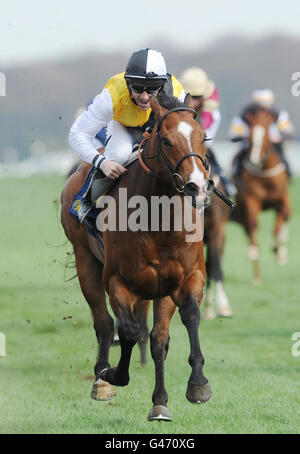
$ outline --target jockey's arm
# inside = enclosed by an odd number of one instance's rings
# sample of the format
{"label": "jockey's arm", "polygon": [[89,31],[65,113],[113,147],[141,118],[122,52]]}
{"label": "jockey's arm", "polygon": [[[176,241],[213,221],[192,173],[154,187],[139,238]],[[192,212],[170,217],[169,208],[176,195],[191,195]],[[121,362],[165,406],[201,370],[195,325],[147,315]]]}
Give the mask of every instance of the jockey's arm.
{"label": "jockey's arm", "polygon": [[294,126],[291,121],[288,112],[282,109],[279,113],[276,125],[283,140],[284,139],[289,139],[294,135],[295,129],[294,131]]}
{"label": "jockey's arm", "polygon": [[247,124],[239,117],[234,117],[231,122],[228,134],[228,137],[230,141],[235,142],[247,139],[249,136],[249,128]]}
{"label": "jockey's arm", "polygon": [[211,139],[209,143],[212,144],[212,143],[216,136],[218,128],[219,128],[221,121],[221,114],[218,108],[212,112],[207,112],[203,111],[201,115],[202,123],[203,127],[205,130],[207,138]]}
{"label": "jockey's arm", "polygon": [[219,108],[219,93],[213,82],[211,82],[204,97],[203,103],[201,111],[201,120],[202,126],[206,133],[207,138],[211,139],[210,144],[212,144],[212,142],[216,136],[218,128],[219,128],[221,120],[221,114]]}
{"label": "jockey's arm", "polygon": [[100,95],[96,96],[92,104],[88,108],[88,110],[82,113],[77,119],[72,126],[69,135],[69,142],[72,148],[79,156],[85,162],[92,164],[100,169],[105,162],[104,168],[102,169],[107,176],[114,178],[118,176],[122,173],[123,167],[118,163],[106,160],[104,156],[93,146],[94,139],[98,132],[110,122],[113,116],[113,107],[110,95],[107,89],[104,89]]}

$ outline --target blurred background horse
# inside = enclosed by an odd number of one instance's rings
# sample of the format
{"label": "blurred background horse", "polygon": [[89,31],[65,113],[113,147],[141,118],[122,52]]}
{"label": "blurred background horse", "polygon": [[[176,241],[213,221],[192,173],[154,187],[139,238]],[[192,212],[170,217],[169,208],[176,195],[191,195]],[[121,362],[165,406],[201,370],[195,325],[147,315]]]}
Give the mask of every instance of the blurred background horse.
{"label": "blurred background horse", "polygon": [[269,129],[276,119],[273,112],[258,105],[253,105],[244,116],[250,128],[249,145],[243,153],[244,157],[239,173],[235,175],[235,181],[238,191],[236,200],[237,204],[236,209],[233,214],[236,220],[242,224],[249,239],[248,257],[253,262],[253,279],[256,284],[261,282],[261,274],[259,262],[259,248],[257,240],[258,218],[261,210],[272,209],[276,211],[276,220],[274,230],[274,242],[273,247],[278,263],[283,265],[287,263],[287,250],[286,245],[288,237],[288,228],[287,224],[291,211],[288,189],[289,180],[286,166],[276,148],[269,140]]}

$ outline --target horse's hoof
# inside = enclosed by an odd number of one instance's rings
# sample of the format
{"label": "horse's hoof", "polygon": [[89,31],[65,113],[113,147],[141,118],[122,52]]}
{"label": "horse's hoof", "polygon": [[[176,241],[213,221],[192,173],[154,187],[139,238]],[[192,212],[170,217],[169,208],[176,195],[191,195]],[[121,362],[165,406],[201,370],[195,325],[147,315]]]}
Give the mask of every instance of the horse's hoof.
{"label": "horse's hoof", "polygon": [[206,320],[211,320],[215,319],[216,316],[214,311],[213,309],[208,307],[209,308],[205,308],[203,314],[203,319]]}
{"label": "horse's hoof", "polygon": [[92,388],[91,395],[92,399],[99,401],[104,401],[111,400],[116,394],[116,393],[113,387],[108,383],[104,381],[99,378],[98,380],[96,379],[94,383]]}
{"label": "horse's hoof", "polygon": [[279,249],[278,247],[277,256],[277,262],[278,264],[283,266],[287,265],[288,259],[288,252],[286,247],[282,246]]}
{"label": "horse's hoof", "polygon": [[115,367],[113,368],[105,369],[100,372],[99,376],[102,380],[107,382],[112,385],[119,386],[127,386],[129,382],[129,375],[127,374],[123,376],[118,375],[118,369],[119,368]]}
{"label": "horse's hoof", "polygon": [[233,315],[232,309],[228,306],[223,306],[225,307],[222,307],[218,309],[218,314],[216,314],[220,317],[232,317]]}
{"label": "horse's hoof", "polygon": [[148,421],[158,420],[159,421],[172,421],[172,416],[169,411],[167,407],[162,405],[155,405],[152,409],[148,415]]}
{"label": "horse's hoof", "polygon": [[259,275],[258,277],[254,277],[253,281],[253,285],[258,286],[262,284],[262,279]]}
{"label": "horse's hoof", "polygon": [[202,403],[206,402],[210,399],[212,392],[209,383],[205,383],[207,384],[201,385],[202,386],[196,385],[188,384],[186,393],[186,397],[190,402],[195,403]]}

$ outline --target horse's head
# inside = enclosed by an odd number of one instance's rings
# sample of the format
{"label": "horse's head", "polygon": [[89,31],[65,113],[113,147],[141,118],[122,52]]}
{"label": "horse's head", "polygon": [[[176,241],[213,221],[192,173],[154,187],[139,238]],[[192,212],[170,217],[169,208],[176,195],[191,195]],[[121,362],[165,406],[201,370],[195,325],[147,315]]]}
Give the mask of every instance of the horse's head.
{"label": "horse's head", "polygon": [[213,188],[212,182],[209,178],[209,171],[205,156],[205,147],[204,143],[206,138],[205,132],[194,119],[193,105],[190,99],[186,101],[185,105],[178,106],[170,104],[167,108],[161,106],[156,98],[152,97],[151,102],[151,106],[157,121],[154,131],[154,135],[153,139],[156,143],[157,156],[159,160],[159,175],[170,183],[170,177],[177,191],[189,196],[195,197],[198,203],[203,202],[210,194]]}
{"label": "horse's head", "polygon": [[275,115],[272,111],[266,108],[259,106],[254,105],[245,115],[245,121],[248,123],[250,131],[249,138],[249,159],[250,163],[257,167],[262,167],[267,155],[267,152],[270,147],[269,130],[270,125],[276,120]]}

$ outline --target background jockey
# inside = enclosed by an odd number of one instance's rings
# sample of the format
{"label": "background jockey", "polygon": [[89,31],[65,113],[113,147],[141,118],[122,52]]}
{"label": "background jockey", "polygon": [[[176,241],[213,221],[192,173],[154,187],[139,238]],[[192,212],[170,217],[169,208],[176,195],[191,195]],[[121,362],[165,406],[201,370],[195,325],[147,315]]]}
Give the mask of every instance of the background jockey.
{"label": "background jockey", "polygon": [[247,153],[248,147],[249,127],[245,119],[247,111],[254,105],[259,105],[270,110],[277,119],[269,128],[269,136],[270,140],[276,149],[286,167],[287,172],[289,176],[291,175],[290,168],[283,152],[283,141],[292,137],[294,133],[294,127],[286,110],[277,111],[274,106],[275,98],[274,93],[268,89],[259,89],[253,91],[251,97],[251,103],[244,108],[240,117],[234,117],[231,123],[229,131],[229,139],[234,142],[241,141],[241,149],[236,156],[233,171],[234,177],[239,174],[244,157]]}
{"label": "background jockey", "polygon": [[205,71],[197,67],[190,67],[181,74],[180,80],[186,93],[188,93],[192,96],[195,110],[197,111],[197,120],[204,130],[206,131],[207,137],[211,139],[207,148],[207,158],[214,170],[220,177],[225,189],[229,195],[234,195],[236,191],[235,187],[228,181],[213,152],[211,146],[216,135],[221,121],[221,114],[219,108],[219,94],[214,82],[209,79]]}
{"label": "background jockey", "polygon": [[[169,95],[173,95],[183,102],[185,97],[185,93],[181,85],[174,76],[167,73],[165,61],[161,53],[155,50],[146,48],[134,52],[130,58],[125,71],[114,76],[109,80],[100,94],[96,96],[92,104],[76,120],[72,126],[69,136],[70,145],[82,160],[91,164],[102,171],[105,176],[114,179],[118,177],[126,170],[123,166],[130,157],[134,144],[140,140],[144,131],[151,122],[150,116],[152,111],[150,104],[151,94],[159,96],[162,91]],[[99,154],[93,142],[95,137],[106,126],[106,144],[104,154]]]}

